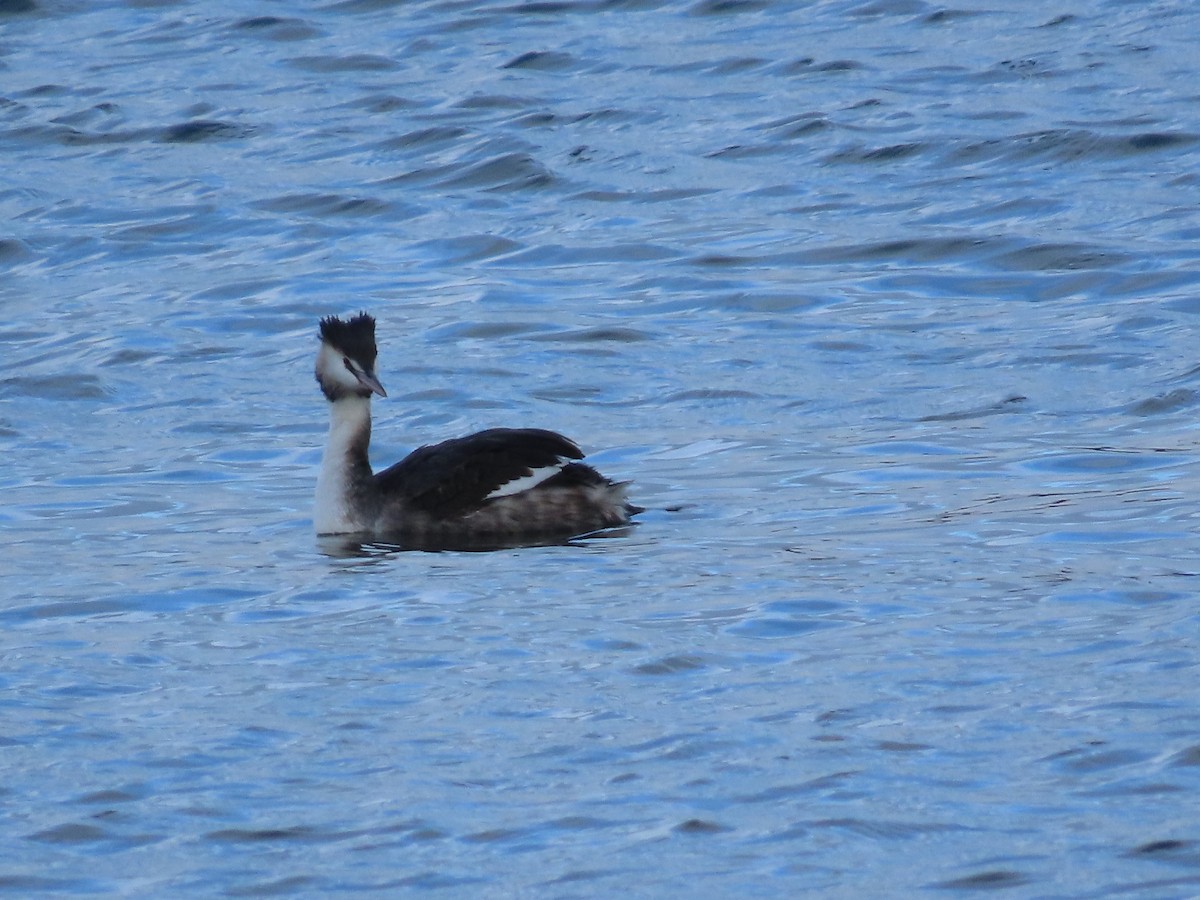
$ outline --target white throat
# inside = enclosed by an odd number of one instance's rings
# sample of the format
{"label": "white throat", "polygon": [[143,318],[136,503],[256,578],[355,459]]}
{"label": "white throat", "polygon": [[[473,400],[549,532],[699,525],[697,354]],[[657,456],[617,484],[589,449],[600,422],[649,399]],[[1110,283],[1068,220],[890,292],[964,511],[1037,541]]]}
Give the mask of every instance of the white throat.
{"label": "white throat", "polygon": [[317,482],[314,512],[314,525],[318,534],[351,533],[370,530],[366,510],[357,507],[356,498],[363,496],[356,489],[366,486],[355,484],[356,480],[370,476],[369,465],[365,471],[357,465],[351,451],[360,447],[365,451],[369,441],[371,425],[370,399],[357,396],[346,396],[330,405],[330,425]]}

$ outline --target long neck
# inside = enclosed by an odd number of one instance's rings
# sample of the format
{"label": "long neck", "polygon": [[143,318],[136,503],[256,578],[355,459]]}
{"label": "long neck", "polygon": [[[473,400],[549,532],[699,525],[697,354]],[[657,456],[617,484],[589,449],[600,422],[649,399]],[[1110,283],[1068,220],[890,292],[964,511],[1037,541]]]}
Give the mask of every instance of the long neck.
{"label": "long neck", "polygon": [[370,530],[373,517],[372,473],[368,457],[371,426],[370,399],[353,395],[343,397],[330,404],[330,425],[317,484],[314,523],[318,534],[351,533]]}

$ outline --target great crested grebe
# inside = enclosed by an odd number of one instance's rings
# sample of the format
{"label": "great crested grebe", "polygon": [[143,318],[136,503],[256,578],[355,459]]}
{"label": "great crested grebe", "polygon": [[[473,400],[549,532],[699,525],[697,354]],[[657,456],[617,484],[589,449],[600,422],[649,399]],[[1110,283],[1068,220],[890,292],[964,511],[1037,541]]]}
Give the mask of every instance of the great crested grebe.
{"label": "great crested grebe", "polygon": [[422,546],[449,546],[469,543],[506,545],[575,536],[629,523],[631,515],[641,511],[626,500],[627,483],[614,483],[589,466],[576,461],[585,456],[573,441],[548,430],[497,428],[419,448],[391,467],[374,474],[367,457],[371,431],[371,395],[387,396],[376,375],[375,319],[364,312],[345,320],[330,316],[320,320],[320,344],[314,374],[331,407],[330,427],[317,483],[314,522],[318,535],[352,534]]}

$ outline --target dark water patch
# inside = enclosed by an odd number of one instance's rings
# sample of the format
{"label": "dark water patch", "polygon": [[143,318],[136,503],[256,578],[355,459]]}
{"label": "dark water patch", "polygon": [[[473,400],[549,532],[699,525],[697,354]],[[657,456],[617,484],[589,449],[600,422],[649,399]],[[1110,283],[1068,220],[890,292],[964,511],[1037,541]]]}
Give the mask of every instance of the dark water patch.
{"label": "dark water patch", "polygon": [[983,258],[987,255],[996,253],[997,248],[1013,246],[1014,242],[1005,238],[956,237],[941,238],[919,238],[879,241],[856,244],[828,245],[806,249],[802,255],[806,262],[825,265],[829,264],[896,261],[908,261],[925,263],[952,260],[962,261]]}
{"label": "dark water patch", "polygon": [[242,19],[229,26],[231,30],[250,34],[254,36],[282,42],[309,40],[320,36],[325,33],[302,19],[264,15]]}
{"label": "dark water patch", "polygon": [[53,144],[71,147],[128,143],[154,139],[158,133],[152,130],[132,130],[91,132],[67,124],[55,123],[25,126],[8,130],[0,134],[0,139],[36,145]]}
{"label": "dark water patch", "polygon": [[[784,292],[758,291],[754,292],[740,292],[720,297],[711,306],[722,310],[751,312],[768,316],[789,316],[815,309],[824,305],[826,301],[820,298]],[[781,319],[772,323],[774,325],[783,325],[785,320]]]}
{"label": "dark water patch", "polygon": [[598,9],[602,4],[585,0],[530,0],[532,1],[497,8],[497,12],[506,13],[532,15],[554,15],[584,11],[592,11]]}
{"label": "dark water patch", "polygon": [[571,343],[630,343],[655,340],[655,335],[639,329],[620,326],[594,326],[586,328],[573,329],[535,334],[529,339],[537,341]]}
{"label": "dark water patch", "polygon": [[772,68],[772,73],[784,76],[797,76],[837,74],[855,71],[863,68],[862,64],[853,60],[841,59],[818,61],[812,57],[803,57],[781,63]]}
{"label": "dark water patch", "polygon": [[975,419],[990,416],[1027,411],[1023,405],[1027,402],[1027,398],[1019,395],[1013,395],[998,402],[968,409],[919,417],[917,421],[925,422],[940,421],[955,421]]}
{"label": "dark water patch", "polygon": [[[247,883],[242,885],[233,885],[227,888],[223,892],[226,896],[235,897],[256,897],[292,895],[307,888],[317,888],[320,884],[319,879],[311,876],[302,876],[298,875]],[[386,889],[386,885],[371,885],[371,887],[380,887]]]}
{"label": "dark water patch", "polygon": [[662,397],[660,402],[667,403],[692,403],[696,401],[707,402],[736,401],[743,400],[760,400],[762,395],[752,392],[733,389],[689,389],[682,391],[678,391]]}
{"label": "dark water patch", "polygon": [[253,844],[279,842],[326,843],[343,839],[352,835],[348,833],[322,831],[309,826],[289,826],[291,827],[254,829],[250,828],[237,828],[221,829],[207,833],[204,837],[208,840],[216,843]]}
{"label": "dark water patch", "polygon": [[875,347],[870,344],[845,340],[818,340],[810,343],[812,349],[838,353],[850,353],[861,354],[875,351]]}
{"label": "dark water patch", "polygon": [[298,69],[317,74],[334,74],[348,72],[386,72],[398,69],[398,63],[387,57],[366,53],[341,56],[309,56],[295,57],[289,60],[290,65]]}
{"label": "dark water patch", "polygon": [[932,834],[942,834],[971,831],[967,826],[937,822],[923,822],[888,820],[873,820],[851,817],[814,820],[808,822],[796,823],[809,832],[836,830],[874,839],[885,840],[905,840]]}
{"label": "dark water patch", "polygon": [[519,110],[528,111],[530,107],[541,105],[536,101],[530,98],[510,95],[496,94],[475,94],[456,103],[455,108],[478,110]]}
{"label": "dark water patch", "polygon": [[574,57],[567,53],[555,51],[527,51],[499,66],[503,69],[515,69],[556,72],[571,71],[579,66]]}
{"label": "dark water patch", "polygon": [[749,57],[737,56],[720,60],[710,65],[709,71],[714,75],[730,75],[752,71],[762,68],[771,62],[770,60],[759,57]]}
{"label": "dark water patch", "polygon": [[673,827],[675,833],[687,835],[709,835],[730,832],[733,828],[710,820],[698,819],[689,819]]}
{"label": "dark water patch", "polygon": [[1181,785],[1158,782],[1148,782],[1132,781],[1077,792],[1080,797],[1093,797],[1100,798],[1109,797],[1116,798],[1121,797],[1139,799],[1186,792],[1186,788]]}
{"label": "dark water patch", "polygon": [[166,127],[158,135],[158,141],[165,143],[193,143],[241,139],[250,136],[254,130],[244,125],[216,120],[195,120]]}
{"label": "dark water patch", "polygon": [[160,213],[164,218],[142,221],[136,224],[114,229],[109,235],[114,241],[123,243],[122,251],[127,254],[132,253],[135,246],[139,252],[154,253],[154,248],[166,243],[181,243],[187,241],[196,241],[198,247],[206,246],[205,238],[211,239],[211,227],[214,216],[214,209],[201,207],[196,209],[179,210],[161,209]]}
{"label": "dark water patch", "polygon": [[36,98],[55,97],[75,93],[74,89],[61,84],[48,82],[38,84],[25,90],[14,92],[13,96],[28,98]]}
{"label": "dark water patch", "polygon": [[[1145,357],[1141,354],[1131,353],[1122,354],[1102,351],[1076,351],[1062,350],[1029,355],[1023,354],[1015,355],[1011,361],[1017,364],[1059,365],[1075,368],[1103,368],[1115,370],[1134,369],[1144,364]],[[1054,296],[1074,296],[1073,291],[1055,292]]]}
{"label": "dark water patch", "polygon": [[336,12],[350,12],[367,13],[393,9],[393,8],[407,4],[407,0],[342,0],[331,5],[326,9]]}
{"label": "dark water patch", "polygon": [[346,102],[343,107],[354,109],[360,109],[373,113],[381,114],[401,112],[421,108],[428,105],[424,102],[392,94],[371,94]]}
{"label": "dark water patch", "polygon": [[877,748],[883,752],[898,753],[911,753],[927,751],[934,749],[931,745],[901,741],[882,741],[877,744]]}
{"label": "dark water patch", "polygon": [[[540,389],[531,392],[531,396],[539,400],[570,405],[583,405],[603,407],[626,407],[639,402],[633,398],[613,399],[606,389],[588,384],[555,388]],[[587,352],[598,353],[598,351],[589,347]]]}
{"label": "dark water patch", "polygon": [[1022,872],[1005,869],[988,869],[962,877],[931,884],[930,888],[963,891],[998,890],[1007,890],[1033,883],[1035,879]]}
{"label": "dark water patch", "polygon": [[130,802],[142,799],[149,795],[149,791],[141,786],[136,789],[109,789],[92,792],[79,797],[76,802],[85,805],[103,805]]}
{"label": "dark water patch", "polygon": [[758,12],[766,9],[771,5],[767,0],[701,0],[689,8],[688,13],[695,16],[724,16]]}
{"label": "dark water patch", "polygon": [[1002,269],[1029,272],[1049,272],[1106,269],[1118,269],[1132,264],[1135,260],[1129,254],[1093,245],[1077,243],[1041,243],[993,256],[992,263]]}
{"label": "dark water patch", "polygon": [[954,9],[939,9],[924,16],[921,20],[922,24],[934,26],[950,24],[984,14],[978,10]]}
{"label": "dark water patch", "polygon": [[1120,159],[1144,154],[1182,149],[1195,144],[1200,137],[1190,132],[1142,132],[1135,134],[1108,134],[1081,128],[1058,128],[956,145],[945,157],[955,165],[969,165],[991,160],[1008,160],[1020,162],[1047,161],[1077,164],[1085,160],[1101,160]]}
{"label": "dark water patch", "polygon": [[757,129],[772,132],[774,137],[781,140],[790,140],[808,136],[825,131],[831,128],[832,124],[824,114],[819,112],[806,112],[777,119],[755,126]]}
{"label": "dark water patch", "polygon": [[1116,139],[1118,149],[1124,146],[1135,152],[1155,151],[1170,148],[1191,145],[1197,141],[1197,136],[1189,133],[1178,133],[1148,132],[1124,138]]}
{"label": "dark water patch", "polygon": [[609,203],[619,202],[641,204],[668,203],[711,195],[717,191],[711,188],[677,188],[669,189],[636,190],[632,191],[590,190],[575,195],[574,199],[590,200]]}
{"label": "dark water patch", "polygon": [[[546,109],[522,112],[510,120],[513,124],[529,128],[563,127],[587,122],[592,123],[604,122],[609,123],[635,120],[639,117],[635,113],[611,107],[579,112],[556,112]],[[570,156],[577,162],[590,161],[589,146],[581,145],[570,151]]]}
{"label": "dark water patch", "polygon": [[540,111],[523,114],[514,118],[512,123],[524,127],[545,127],[570,121],[566,117],[545,111]]}
{"label": "dark water patch", "polygon": [[58,116],[50,120],[52,124],[66,125],[78,128],[83,126],[119,122],[125,120],[121,109],[117,104],[109,102],[103,102],[66,114]]}
{"label": "dark water patch", "polygon": [[530,829],[520,828],[495,828],[463,835],[462,840],[471,843],[482,843],[486,844],[501,843],[508,843],[521,840],[529,837],[531,833]]}
{"label": "dark water patch", "polygon": [[1031,56],[1017,58],[1005,59],[995,64],[994,70],[1011,74],[1024,78],[1033,77],[1040,77],[1049,75],[1058,74],[1058,70],[1050,60]]}
{"label": "dark water patch", "polygon": [[437,259],[439,265],[450,264],[460,264],[499,259],[523,250],[525,245],[514,240],[497,235],[485,234],[475,234],[421,242],[415,246],[422,257],[431,257]]}
{"label": "dark water patch", "polygon": [[587,650],[600,653],[624,652],[641,650],[645,650],[645,646],[639,643],[626,640],[600,637],[587,639],[581,642]]}
{"label": "dark water patch", "polygon": [[545,823],[542,827],[555,831],[581,831],[610,828],[620,823],[613,820],[603,819],[586,815],[572,815],[555,819]]}
{"label": "dark water patch", "polygon": [[621,871],[616,869],[574,869],[543,883],[547,885],[556,885],[590,881],[622,875]]}
{"label": "dark water patch", "polygon": [[455,142],[469,135],[470,131],[465,127],[449,125],[438,125],[413,130],[401,135],[383,140],[372,145],[373,149],[386,151],[423,149]]}
{"label": "dark water patch", "polygon": [[1172,766],[1193,767],[1200,767],[1200,743],[1179,752],[1172,756],[1168,764]]}
{"label": "dark water patch", "polygon": [[691,265],[707,268],[743,268],[764,267],[769,265],[771,261],[768,257],[743,254],[715,253],[704,253],[691,259],[684,261]]}
{"label": "dark water patch", "polygon": [[667,0],[530,0],[530,2],[520,4],[512,7],[502,8],[502,11],[527,12],[536,14],[581,13],[590,13],[612,11],[646,11],[658,9],[666,5]]}
{"label": "dark water patch", "polygon": [[1014,231],[1024,228],[1029,220],[1060,213],[1065,209],[1065,203],[1053,202],[1044,198],[1022,198],[1013,200],[994,201],[988,200],[978,203],[969,203],[957,209],[948,211],[940,211],[935,219],[940,227],[956,222],[966,223],[977,230],[983,225],[994,224],[1003,225]]}
{"label": "dark water patch", "polygon": [[1095,741],[1080,747],[1073,747],[1050,755],[1042,761],[1053,763],[1056,768],[1073,773],[1082,773],[1105,772],[1116,769],[1120,769],[1139,764],[1151,758],[1152,753],[1130,749],[1110,748],[1105,741]]}
{"label": "dark water patch", "polygon": [[[1100,601],[1131,605],[1141,607],[1172,603],[1187,599],[1190,595],[1178,592],[1162,591],[1147,589],[1113,589],[1108,591],[1092,592],[1086,595],[1066,593],[1061,595],[1061,599],[1068,602],[1074,601],[1091,602]],[[1128,709],[1159,708],[1152,705],[1134,705],[1126,704],[1101,704],[1096,709]],[[1123,492],[1124,496],[1130,492]]]}
{"label": "dark water patch", "polygon": [[1168,309],[1191,315],[1200,314],[1200,296],[1194,295],[1184,297],[1170,300],[1165,302],[1164,306]]}
{"label": "dark water patch", "polygon": [[395,206],[391,203],[371,197],[350,197],[329,193],[308,193],[288,195],[251,203],[253,208],[286,213],[299,213],[320,218],[350,216],[375,216],[388,214],[395,211]]}
{"label": "dark water patch", "polygon": [[1180,388],[1134,403],[1125,409],[1128,414],[1138,416],[1147,416],[1160,415],[1190,408],[1197,405],[1199,394],[1194,390]]}
{"label": "dark water patch", "polygon": [[922,0],[870,0],[849,10],[849,14],[861,17],[872,17],[901,16],[910,17],[919,15],[927,10],[927,4]]}
{"label": "dark water patch", "polygon": [[199,606],[233,603],[252,598],[258,594],[234,588],[222,588],[212,587],[142,594],[115,595],[101,598],[51,602],[25,606],[15,606],[0,611],[0,620],[15,622],[33,622],[50,619],[71,619],[108,616],[130,612],[163,612],[184,610]]}
{"label": "dark water patch", "polygon": [[33,255],[27,244],[22,240],[10,238],[2,238],[0,242],[0,264],[12,264],[30,259]]}
{"label": "dark water patch", "polygon": [[1176,839],[1160,839],[1146,842],[1134,848],[1127,855],[1133,858],[1140,858],[1183,865],[1191,868],[1200,867],[1200,843],[1194,840]]}
{"label": "dark water patch", "polygon": [[524,153],[506,153],[464,168],[456,166],[454,173],[438,182],[441,187],[459,188],[466,187],[494,191],[508,191],[547,187],[555,180],[553,174],[531,155]]}
{"label": "dark water patch", "polygon": [[93,825],[80,823],[67,823],[28,835],[28,839],[44,843],[67,844],[91,843],[106,840],[110,835],[102,828]]}
{"label": "dark water patch", "polygon": [[753,616],[727,628],[727,632],[741,637],[767,640],[793,638],[800,635],[842,626],[849,623],[832,620],[822,617],[809,617],[794,615],[784,617],[767,615],[765,616]]}
{"label": "dark water patch", "polygon": [[709,664],[704,657],[697,655],[670,655],[655,661],[639,664],[632,669],[633,673],[638,675],[659,676],[682,674],[700,671],[709,668]]}
{"label": "dark water patch", "polygon": [[65,373],[58,375],[36,376],[17,376],[0,380],[0,397],[20,397],[59,401],[96,400],[107,398],[111,393],[100,379],[93,375],[77,373]]}
{"label": "dark water patch", "polygon": [[704,154],[705,158],[714,159],[744,159],[758,156],[771,155],[785,152],[787,148],[776,144],[758,144],[752,145],[734,144]]}
{"label": "dark water patch", "polygon": [[1186,458],[1174,451],[1162,450],[1131,450],[1101,447],[1095,447],[1073,452],[1067,449],[1050,452],[1031,460],[1021,463],[1021,467],[1037,472],[1075,473],[1086,474],[1111,474],[1174,466],[1186,462]]}
{"label": "dark water patch", "polygon": [[928,150],[930,146],[922,142],[906,142],[880,147],[868,147],[860,144],[842,149],[824,157],[823,162],[831,164],[871,164],[892,163],[922,154]]}
{"label": "dark water patch", "polygon": [[[372,889],[380,889],[413,888],[424,891],[436,890],[446,892],[458,891],[470,886],[482,885],[495,879],[479,876],[455,875],[439,871],[425,871],[414,875],[405,877],[378,885],[371,885]],[[480,894],[486,893],[481,889]]]}
{"label": "dark water patch", "polygon": [[[462,321],[432,328],[427,333],[428,339],[434,343],[451,343],[461,340],[497,340],[513,336],[534,334],[552,329],[551,325],[545,323],[509,322],[485,322]],[[415,394],[405,395],[405,399],[438,400],[456,399],[461,400],[462,396],[459,392],[433,391],[423,391]]]}

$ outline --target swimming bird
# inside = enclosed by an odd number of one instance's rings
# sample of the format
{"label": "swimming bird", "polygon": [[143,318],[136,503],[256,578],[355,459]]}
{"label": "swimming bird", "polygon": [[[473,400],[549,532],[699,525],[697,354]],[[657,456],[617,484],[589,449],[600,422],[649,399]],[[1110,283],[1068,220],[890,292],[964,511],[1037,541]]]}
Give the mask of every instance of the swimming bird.
{"label": "swimming bird", "polygon": [[423,547],[493,544],[500,546],[563,539],[630,523],[630,516],[641,511],[626,500],[627,483],[612,482],[590,466],[577,461],[585,456],[575,443],[558,433],[534,428],[495,428],[419,448],[393,466],[375,474],[368,459],[372,395],[388,396],[375,371],[377,352],[374,318],[364,312],[344,320],[331,316],[321,319],[315,377],[330,405],[330,426],[317,482],[314,522],[318,535],[353,535]]}

